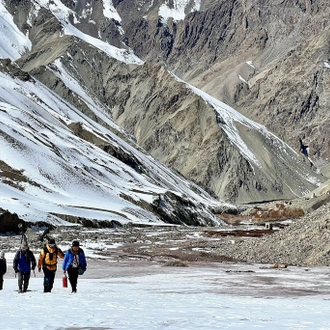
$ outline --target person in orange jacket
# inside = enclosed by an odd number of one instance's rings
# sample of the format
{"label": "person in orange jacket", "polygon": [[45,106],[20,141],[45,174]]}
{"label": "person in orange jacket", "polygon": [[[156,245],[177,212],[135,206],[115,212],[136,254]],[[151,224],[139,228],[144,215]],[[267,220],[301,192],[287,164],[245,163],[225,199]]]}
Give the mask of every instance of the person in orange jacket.
{"label": "person in orange jacket", "polygon": [[55,241],[52,237],[48,242],[43,248],[40,253],[38,261],[38,270],[40,273],[43,268],[44,276],[44,292],[52,292],[54,282],[57,269],[58,257],[64,259],[64,254],[60,248],[56,245]]}

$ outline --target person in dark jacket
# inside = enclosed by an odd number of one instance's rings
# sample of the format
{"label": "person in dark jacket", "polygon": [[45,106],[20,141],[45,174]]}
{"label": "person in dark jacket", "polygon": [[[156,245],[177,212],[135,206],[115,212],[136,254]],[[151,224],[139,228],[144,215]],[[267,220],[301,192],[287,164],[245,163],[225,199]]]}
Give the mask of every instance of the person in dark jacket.
{"label": "person in dark jacket", "polygon": [[5,274],[7,270],[7,265],[5,256],[5,252],[3,251],[2,251],[0,253],[0,290],[4,289],[3,288],[3,281],[4,283],[3,277]]}
{"label": "person in dark jacket", "polygon": [[84,251],[79,247],[79,241],[75,240],[72,244],[71,249],[67,250],[64,259],[62,266],[65,276],[68,271],[69,281],[72,289],[72,293],[77,293],[77,286],[78,276],[83,274],[87,268],[87,264]]}
{"label": "person in dark jacket", "polygon": [[16,275],[17,273],[18,275],[18,283],[19,293],[26,292],[28,288],[32,268],[33,272],[36,266],[36,260],[34,255],[32,251],[31,251],[26,243],[22,243],[21,248],[17,251],[15,256],[13,260],[13,267]]}

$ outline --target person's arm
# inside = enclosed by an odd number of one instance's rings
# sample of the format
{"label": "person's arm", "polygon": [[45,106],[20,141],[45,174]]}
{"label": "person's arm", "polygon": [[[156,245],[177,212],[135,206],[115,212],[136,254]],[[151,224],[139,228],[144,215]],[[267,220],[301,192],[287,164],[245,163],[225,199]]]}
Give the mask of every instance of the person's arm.
{"label": "person's arm", "polygon": [[65,254],[58,246],[57,248],[57,254],[62,260],[64,258]]}
{"label": "person's arm", "polygon": [[62,269],[65,273],[68,267],[68,265],[69,251],[66,251],[62,265]]}
{"label": "person's arm", "polygon": [[36,259],[32,251],[30,251],[30,255],[31,263],[32,270],[34,270],[36,266]]}
{"label": "person's arm", "polygon": [[45,254],[43,249],[42,249],[39,256],[38,263],[38,271],[40,272],[42,267],[44,258],[45,258]]}
{"label": "person's arm", "polygon": [[15,273],[18,273],[18,253],[20,252],[16,252],[15,256],[13,260],[13,266]]}
{"label": "person's arm", "polygon": [[84,251],[82,251],[81,253],[80,262],[81,266],[85,271],[87,268],[87,263]]}

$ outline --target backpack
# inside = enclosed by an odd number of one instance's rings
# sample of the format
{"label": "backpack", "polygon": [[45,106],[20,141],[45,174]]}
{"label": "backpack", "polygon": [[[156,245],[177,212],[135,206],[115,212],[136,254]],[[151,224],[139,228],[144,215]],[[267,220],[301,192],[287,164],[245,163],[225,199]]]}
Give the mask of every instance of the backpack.
{"label": "backpack", "polygon": [[53,260],[54,255],[54,253],[56,258],[57,258],[57,254],[58,250],[57,246],[55,246],[55,252],[49,252],[49,251],[46,246],[45,244],[43,248],[45,257],[44,256],[43,263],[45,264],[46,255],[49,254],[49,259],[52,260]]}
{"label": "backpack", "polygon": [[[43,267],[47,267],[48,266],[53,267],[57,265],[57,257],[58,251],[62,252],[63,255],[63,252],[56,246],[55,245],[55,250],[54,252],[50,252],[47,248],[45,244],[43,248],[44,253],[44,257],[42,263],[43,261]],[[46,262],[47,258],[47,254],[48,256],[49,263]]]}

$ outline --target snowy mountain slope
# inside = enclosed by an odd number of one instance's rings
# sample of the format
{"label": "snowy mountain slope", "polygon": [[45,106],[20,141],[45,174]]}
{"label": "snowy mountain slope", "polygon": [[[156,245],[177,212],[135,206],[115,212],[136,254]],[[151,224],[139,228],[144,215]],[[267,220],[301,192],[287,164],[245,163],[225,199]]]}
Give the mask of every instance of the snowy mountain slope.
{"label": "snowy mountain slope", "polygon": [[[97,38],[88,35],[82,32],[69,22],[70,20],[70,16],[74,16],[74,21],[77,25],[80,17],[76,17],[75,13],[67,8],[60,0],[56,0],[51,2],[43,0],[34,1],[43,7],[51,11],[51,12],[58,20],[61,24],[63,29],[62,32],[65,35],[71,35],[75,36],[84,41],[91,44],[95,47],[103,51],[112,57],[124,62],[128,64],[143,64],[143,61],[137,57],[130,51],[126,49],[120,49],[109,44]],[[110,6],[105,12],[105,14],[110,15]],[[38,15],[38,11],[37,11],[32,15]]]}
{"label": "snowy mountain slope", "polygon": [[[298,197],[314,189],[323,179],[304,164],[304,160],[281,142],[276,146],[269,132],[255,124],[246,129],[239,124],[243,120],[229,120],[237,124],[224,125],[220,124],[236,113],[233,109],[219,112],[218,107],[211,102],[206,103],[199,90],[188,88],[183,81],[178,84],[176,77],[158,67],[149,64],[143,65],[126,51],[117,51],[115,47],[85,34],[70,23],[69,16],[75,14],[75,21],[79,21],[78,14],[65,7],[62,11],[63,3],[54,3],[40,2],[45,8],[49,8],[60,22],[59,38],[53,42],[37,46],[17,60],[18,65],[26,70],[91,118],[108,127],[107,121],[103,118],[106,113],[135,138],[137,143],[162,162],[206,188],[220,198],[232,202],[246,203],[247,202]],[[31,29],[42,32],[46,27],[36,24]],[[227,128],[236,126],[234,136]],[[281,152],[278,147],[289,157],[278,157]]]}
{"label": "snowy mountain slope", "polygon": [[[1,208],[17,213],[22,219],[33,222],[40,221],[62,223],[61,219],[70,216],[76,219],[94,219],[106,221],[116,220],[122,223],[132,222],[159,223],[162,219],[157,212],[157,206],[163,197],[164,213],[168,207],[168,216],[175,222],[186,221],[175,216],[176,209],[166,200],[168,191],[184,200],[190,200],[190,217],[194,217],[193,212],[201,223],[210,221],[214,224],[222,223],[210,213],[209,209],[221,204],[210,198],[197,187],[192,192],[193,184],[173,174],[167,168],[119,138],[108,130],[92,121],[42,85],[30,77],[28,81],[22,81],[1,72],[0,86],[1,112],[1,163],[11,170],[1,170]],[[99,148],[78,137],[68,127],[75,122],[95,136],[106,145],[110,145],[121,150],[133,159],[136,158],[139,168],[135,170]],[[20,172],[21,176],[20,180],[10,178],[13,172]],[[145,205],[149,205],[146,210]]]}
{"label": "snowy mountain slope", "polygon": [[[245,166],[253,175],[252,181],[243,174],[243,166],[237,170],[241,171],[246,185],[251,187],[248,194],[244,193],[243,188],[237,193],[236,200],[244,201],[296,197],[312,190],[322,181],[322,177],[318,176],[307,166],[302,157],[263,127],[241,115],[231,108],[197,89],[190,86],[181,81],[177,84],[178,79],[169,75],[158,86],[164,85],[174,93],[183,90],[174,107],[166,112],[163,110],[166,103],[166,95],[162,96],[162,92],[156,90],[157,98],[161,100],[157,105],[151,87],[156,79],[149,69],[149,77],[145,78],[146,65],[129,70],[122,64],[110,62],[92,50],[88,50],[80,43],[74,43],[74,54],[69,48],[55,61],[46,65],[44,70],[32,69],[31,73],[50,87],[61,81],[61,88],[56,88],[57,93],[80,108],[83,102],[92,112],[89,116],[104,121],[101,114],[107,112],[135,138],[139,144],[154,156],[187,176],[193,171],[196,175],[190,177],[198,182],[203,175],[207,178],[203,181],[222,199],[227,199],[232,184],[224,177],[234,170],[219,171],[210,178],[210,173],[217,171],[220,165],[212,163],[214,149],[219,155],[220,140],[226,141],[228,150],[235,149],[237,154],[232,161],[238,164],[245,160]],[[199,124],[182,128],[179,124],[182,120],[182,115],[185,111],[183,105],[187,106],[187,101],[192,103],[197,102],[198,106],[196,118],[209,117],[213,124],[206,126],[201,133]],[[102,74],[98,69],[96,64],[92,63],[87,66],[80,66],[79,49],[93,58],[95,63],[102,63]],[[198,152],[204,155],[197,158],[208,160],[209,164],[197,161],[192,162],[183,157],[183,151],[191,153],[190,158],[195,160]],[[160,122],[171,124],[172,129],[159,136]],[[183,133],[189,135],[197,128],[195,137],[189,140],[184,135],[179,141],[175,136]],[[23,67],[30,66],[37,57],[33,56],[33,60],[26,59],[18,61]],[[195,145],[195,138],[200,141],[211,139],[211,135],[213,139],[206,148],[203,144]],[[126,94],[125,107],[120,105],[125,96],[121,96]],[[241,180],[239,175],[233,176],[232,180]],[[176,148],[173,150],[172,137],[176,142]],[[148,111],[145,111],[145,102],[149,102]],[[88,76],[93,78],[87,81],[82,76]],[[129,73],[132,83],[125,77]],[[194,118],[193,112],[191,107],[190,118]],[[256,181],[261,188],[255,189]],[[66,96],[75,93],[75,98]],[[111,79],[114,75],[119,78],[115,80]],[[154,73],[159,76],[161,70]],[[105,99],[102,91],[106,91]],[[108,109],[104,108],[104,104],[108,105]],[[93,92],[93,102],[90,96]],[[176,150],[183,150],[180,154]],[[124,76],[120,75],[124,70]],[[214,145],[210,151],[210,145]]]}
{"label": "snowy mountain slope", "polygon": [[166,21],[171,18],[175,20],[183,20],[186,16],[188,13],[196,11],[200,9],[201,1],[193,1],[193,2],[189,0],[176,0],[171,2],[169,1],[165,1],[161,4],[159,8],[158,15],[164,19]]}
{"label": "snowy mountain slope", "polygon": [[19,29],[14,22],[12,16],[5,7],[2,0],[0,3],[0,17],[1,33],[0,54],[0,58],[9,58],[13,60],[18,58],[25,52],[29,49],[31,49],[32,44],[28,37],[22,32]]}
{"label": "snowy mountain slope", "polygon": [[[193,185],[172,173],[166,168],[122,141],[118,142],[117,137],[94,122],[36,82],[13,80],[7,75],[2,75],[1,107],[6,116],[2,118],[3,152],[2,161],[12,169],[17,169],[17,164],[21,165],[17,171],[22,171],[25,178],[23,182],[11,182],[9,187],[2,187],[2,208],[14,212],[27,221],[46,221],[61,223],[61,218],[71,217],[85,219],[116,220],[123,223],[130,221],[137,222],[159,222],[160,218],[150,210],[146,210],[134,204],[159,203],[160,196],[168,193],[168,186],[180,195],[192,194],[193,204],[199,200],[207,205],[200,210],[207,220],[212,219],[210,223],[217,224],[222,223],[206,209],[220,204],[211,199],[196,186],[194,190],[198,193],[189,190]],[[127,169],[121,169],[122,164],[115,159],[104,165],[105,156],[102,150],[94,151],[92,164],[89,154],[96,148],[80,139],[72,137],[67,131],[70,124],[74,122],[96,126],[103,131],[100,138],[105,146],[111,142],[117,149],[125,149],[123,145],[126,145],[128,157],[140,157],[140,171],[144,168],[152,183],[134,172],[126,177]],[[102,50],[120,60],[127,62],[127,51],[123,52],[101,42]],[[98,111],[98,117],[109,127],[123,135],[123,131],[115,124],[105,112]],[[183,216],[176,218],[162,209],[163,221],[176,222],[186,221]],[[88,103],[88,107],[95,111],[99,105],[85,94],[81,97]],[[9,50],[18,46],[13,43],[8,43],[2,38],[3,48]],[[93,39],[84,36],[72,27],[69,31],[74,32],[84,39]],[[3,62],[4,71],[10,71],[8,62]],[[25,139],[26,133],[33,142],[26,145]],[[109,177],[108,171],[116,173],[119,178]],[[78,95],[80,91],[73,82],[70,87],[74,88]],[[21,133],[20,139],[11,135],[17,131]],[[95,162],[99,157],[103,162],[96,166]],[[47,130],[53,125],[63,130],[51,128],[51,133]],[[191,213],[190,225],[194,223],[194,217]],[[5,173],[2,183],[8,182]],[[88,125],[84,130],[89,130],[96,134]],[[11,186],[18,186],[21,191],[17,191]],[[199,218],[195,224],[206,219]],[[83,197],[76,194],[84,191]],[[133,196],[131,189],[137,191]],[[29,125],[29,129],[20,126]],[[70,78],[65,81],[70,85]],[[113,137],[108,142],[110,133]],[[85,142],[87,149],[83,152]],[[32,80],[29,76],[23,79]],[[230,209],[230,205],[222,204]],[[17,58],[16,53],[11,59]],[[20,92],[15,96],[15,90]],[[127,183],[134,178],[133,183]],[[107,206],[111,200],[111,207]],[[32,198],[30,194],[38,197]],[[13,129],[8,131],[9,126]]]}
{"label": "snowy mountain slope", "polygon": [[[238,123],[235,137],[228,132],[228,123],[241,122],[233,117],[234,110],[224,107],[224,112],[200,92],[182,82],[161,67],[142,62],[127,48],[120,49],[104,41],[101,37],[85,33],[81,17],[64,5],[66,1],[32,1],[26,15],[32,42],[32,49],[17,59],[17,55],[10,57],[17,62],[13,66],[7,61],[2,61],[2,82],[0,93],[4,115],[2,127],[5,155],[3,159],[3,172],[21,174],[20,180],[11,183],[10,176],[4,175],[4,209],[12,210],[28,221],[42,220],[60,222],[64,219],[74,221],[81,219],[116,220],[122,222],[170,222],[191,224],[222,223],[212,214],[211,209],[236,209],[231,205],[213,200],[205,191],[176,174],[141,150],[138,144],[162,162],[190,178],[209,191],[227,200],[240,202],[291,197],[304,194],[317,186],[323,180],[314,173],[284,144],[278,144],[290,156],[281,158],[273,166],[273,161],[279,154],[276,143],[264,136],[268,134],[253,124],[246,128]],[[25,206],[21,209],[6,195],[17,186],[21,189],[14,194]],[[16,65],[27,71],[50,88],[56,95],[30,76],[19,70]],[[19,15],[15,11],[13,20],[7,20],[8,24],[19,21]],[[12,49],[13,45],[2,41],[3,49]],[[300,165],[294,167],[286,166],[288,162]],[[266,152],[257,154],[261,145]],[[138,145],[133,144],[131,136],[137,141]],[[39,214],[35,218],[31,208]],[[44,208],[40,203],[45,200]]]}
{"label": "snowy mountain slope", "polygon": [[[245,158],[254,165],[254,169],[265,167],[267,161],[266,158],[270,157],[268,148],[270,147],[276,157],[272,158],[272,163],[278,162],[277,166],[280,167],[280,163],[285,164],[287,172],[296,172],[293,174],[298,189],[299,185],[303,186],[303,181],[307,180],[312,184],[319,185],[321,181],[318,177],[309,171],[301,157],[298,153],[269,131],[263,126],[249,119],[238,112],[234,109],[222,102],[202,91],[192,86],[190,86],[195,93],[201,96],[204,100],[212,105],[222,120],[220,124],[223,128],[231,142],[231,143],[235,144]],[[239,126],[244,127],[244,130],[252,130],[262,137],[261,140],[264,140],[263,151],[258,150],[257,140],[252,143],[246,140],[247,135],[242,133],[243,129],[239,130]],[[294,161],[294,165],[293,167],[292,161]]]}

